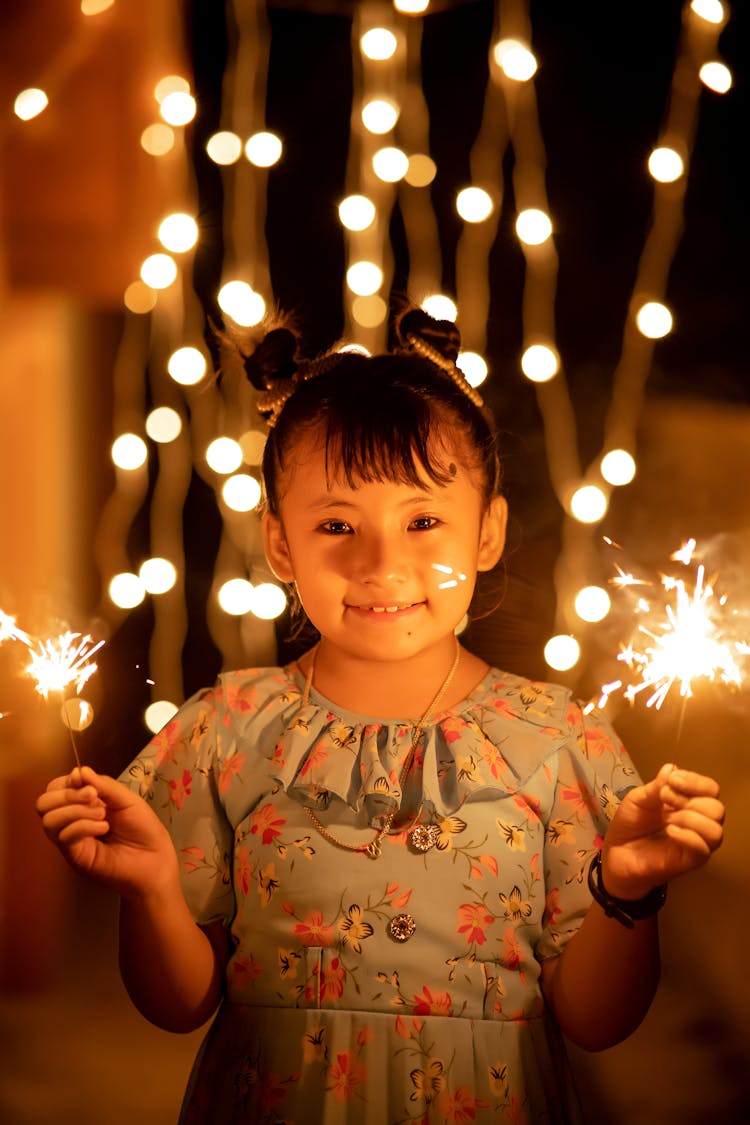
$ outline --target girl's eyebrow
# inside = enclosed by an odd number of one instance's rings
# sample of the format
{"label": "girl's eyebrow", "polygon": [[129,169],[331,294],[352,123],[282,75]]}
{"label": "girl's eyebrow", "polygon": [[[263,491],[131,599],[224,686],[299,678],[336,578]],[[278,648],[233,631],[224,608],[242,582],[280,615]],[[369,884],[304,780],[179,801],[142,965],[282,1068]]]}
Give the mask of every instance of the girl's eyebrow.
{"label": "girl's eyebrow", "polygon": [[[350,509],[357,509],[361,507],[367,507],[366,503],[362,504],[350,499],[346,499],[335,494],[327,494],[311,501],[309,507],[313,509],[320,509],[331,507]],[[399,508],[422,505],[427,502],[438,502],[441,498],[443,491],[447,486],[442,486],[440,494],[431,488],[417,491],[411,496],[397,502],[395,506]]]}

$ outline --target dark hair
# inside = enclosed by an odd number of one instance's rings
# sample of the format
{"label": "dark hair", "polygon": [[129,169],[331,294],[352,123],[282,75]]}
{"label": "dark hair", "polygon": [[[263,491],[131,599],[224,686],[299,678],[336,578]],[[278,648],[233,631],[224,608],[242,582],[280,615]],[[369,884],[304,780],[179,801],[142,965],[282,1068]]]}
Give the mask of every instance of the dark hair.
{"label": "dark hair", "polygon": [[263,392],[257,406],[272,421],[262,466],[267,506],[272,513],[278,513],[280,477],[289,461],[290,450],[306,435],[319,432],[324,442],[327,464],[344,473],[348,482],[383,480],[422,486],[420,470],[437,483],[449,483],[452,474],[440,455],[440,439],[450,434],[459,435],[469,464],[480,472],[485,503],[501,490],[497,434],[492,416],[454,367],[461,341],[454,323],[434,320],[420,309],[410,309],[399,318],[395,327],[399,347],[392,352],[370,356],[353,351],[333,351],[312,361],[298,360],[298,338],[289,328],[273,328],[244,361],[246,374],[255,387]]}

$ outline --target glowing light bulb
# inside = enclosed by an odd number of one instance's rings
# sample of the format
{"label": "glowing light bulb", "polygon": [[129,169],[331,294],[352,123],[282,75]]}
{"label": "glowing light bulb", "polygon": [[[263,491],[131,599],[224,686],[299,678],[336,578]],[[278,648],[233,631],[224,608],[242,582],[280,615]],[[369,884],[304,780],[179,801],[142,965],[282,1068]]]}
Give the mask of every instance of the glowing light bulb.
{"label": "glowing light bulb", "polygon": [[262,463],[264,451],[267,439],[267,435],[261,431],[253,430],[249,430],[242,434],[239,439],[239,443],[243,454],[243,460],[248,465],[254,465],[258,466]]}
{"label": "glowing light bulb", "polygon": [[148,126],[141,132],[140,142],[141,146],[149,155],[158,156],[165,155],[173,149],[175,142],[175,135],[173,129],[165,123],[155,123]]}
{"label": "glowing light bulb", "polygon": [[176,253],[185,252],[194,246],[198,238],[198,227],[194,218],[188,214],[176,212],[166,217],[158,227],[158,239],[166,249]]}
{"label": "glowing light bulb", "polygon": [[429,6],[429,0],[393,0],[393,5],[395,10],[405,15],[417,15],[425,13]]}
{"label": "glowing light bulb", "polygon": [[229,477],[225,482],[222,489],[223,500],[230,509],[237,512],[248,512],[256,508],[261,499],[261,487],[255,477],[246,473],[239,473]]}
{"label": "glowing light bulb", "polygon": [[611,601],[608,593],[604,588],[596,585],[590,585],[581,589],[576,596],[574,602],[575,611],[582,620],[592,623],[603,620],[607,615],[611,607]]}
{"label": "glowing light bulb", "polygon": [[600,521],[606,513],[608,505],[608,501],[604,492],[597,485],[586,485],[578,488],[570,498],[570,510],[573,517],[581,523],[592,524]]}
{"label": "glowing light bulb", "polygon": [[237,162],[242,154],[243,146],[240,137],[231,131],[219,131],[211,136],[206,143],[206,150],[209,157],[214,163],[223,166],[228,166]]}
{"label": "glowing light bulb", "polygon": [[205,458],[210,468],[222,475],[233,473],[242,463],[242,451],[238,442],[226,436],[220,436],[212,441],[206,449]]}
{"label": "glowing light bulb", "polygon": [[373,295],[381,287],[383,280],[383,272],[375,263],[368,261],[360,261],[351,265],[347,271],[346,278],[348,287],[356,294],[364,297]]}
{"label": "glowing light bulb", "polygon": [[669,146],[662,146],[654,149],[649,157],[648,164],[649,172],[656,181],[664,183],[670,183],[679,179],[684,171],[684,163],[679,153]]}
{"label": "glowing light bulb", "polygon": [[558,671],[566,671],[575,666],[580,658],[580,647],[574,636],[559,634],[549,638],[544,648],[544,658],[549,667]]}
{"label": "glowing light bulb", "polygon": [[718,61],[711,61],[706,63],[700,68],[699,76],[704,85],[713,91],[722,94],[728,92],[731,88],[733,84],[733,77],[729,68],[724,64]]}
{"label": "glowing light bulb", "polygon": [[396,50],[398,44],[396,36],[386,28],[379,27],[368,30],[360,39],[360,46],[363,54],[372,61],[384,61],[392,57]]}
{"label": "glowing light bulb", "polygon": [[373,134],[380,135],[387,133],[393,129],[399,117],[399,108],[391,99],[372,99],[362,107],[361,114],[362,121],[366,129]]}
{"label": "glowing light bulb", "polygon": [[196,347],[187,346],[178,349],[171,354],[167,363],[167,371],[171,378],[177,383],[183,386],[191,386],[199,383],[207,371],[207,362],[205,357]]}
{"label": "glowing light bulb", "polygon": [[435,162],[426,154],[417,153],[410,156],[408,160],[408,167],[404,179],[411,187],[426,187],[434,180],[437,170]]}
{"label": "glowing light bulb", "polygon": [[243,616],[252,610],[254,588],[248,579],[236,578],[225,581],[218,590],[217,599],[220,606],[227,614],[234,616]]}
{"label": "glowing light bulb", "polygon": [[518,82],[528,81],[536,72],[538,65],[536,58],[528,46],[519,40],[505,39],[497,43],[492,51],[496,63],[507,77]]}
{"label": "glowing light bulb", "polygon": [[484,189],[477,187],[468,187],[459,192],[456,199],[456,206],[459,216],[468,222],[477,223],[487,220],[493,209],[493,203],[491,197]]}
{"label": "glowing light bulb", "polygon": [[148,257],[141,265],[140,274],[141,278],[150,288],[158,290],[166,289],[173,284],[177,276],[177,266],[173,259],[167,254],[158,253]]}
{"label": "glowing light bulb", "polygon": [[394,183],[404,178],[408,170],[409,162],[407,155],[397,147],[388,146],[379,150],[372,156],[372,167],[379,179],[385,182]]}
{"label": "glowing light bulb", "polygon": [[700,18],[709,23],[717,25],[721,24],[725,18],[725,13],[723,5],[720,0],[692,0],[691,5],[691,10]]}
{"label": "glowing light bulb", "polygon": [[160,444],[166,444],[175,440],[182,431],[182,421],[178,412],[171,407],[163,406],[153,409],[147,416],[145,422],[145,428],[148,435],[152,440]]}
{"label": "glowing light bulb", "polygon": [[272,620],[279,617],[285,610],[287,602],[286,596],[280,587],[272,583],[261,583],[253,589],[251,601],[251,612],[261,620]]}
{"label": "glowing light bulb", "polygon": [[177,572],[175,567],[169,560],[159,557],[153,557],[144,561],[139,569],[138,575],[147,593],[154,595],[159,595],[165,593],[174,587],[177,579]]}
{"label": "glowing light bulb", "polygon": [[81,13],[85,16],[95,16],[109,9],[114,4],[114,0],[81,0],[80,7]]}
{"label": "glowing light bulb", "polygon": [[354,194],[343,199],[339,205],[338,210],[340,220],[343,226],[349,230],[360,231],[367,229],[374,221],[376,214],[375,204],[365,195]]}
{"label": "glowing light bulb", "polygon": [[484,358],[478,353],[471,351],[463,351],[459,353],[456,363],[457,367],[461,370],[468,383],[475,388],[481,385],[487,377],[488,373],[488,367]]}
{"label": "glowing light bulb", "polygon": [[145,314],[153,310],[157,302],[157,293],[141,279],[130,284],[125,291],[123,298],[126,308],[130,311],[137,314]]}
{"label": "glowing light bulb", "polygon": [[14,103],[14,112],[19,119],[26,121],[30,120],[42,113],[48,105],[48,98],[46,93],[40,88],[31,87],[23,90],[16,97]]}
{"label": "glowing light bulb", "polygon": [[616,449],[608,452],[602,459],[600,468],[604,479],[613,486],[622,486],[632,482],[636,472],[636,462],[630,453],[622,449]]}
{"label": "glowing light bulb", "polygon": [[111,449],[112,462],[119,468],[125,471],[134,471],[142,467],[147,460],[148,452],[146,444],[141,437],[132,433],[123,433],[113,443]]}
{"label": "glowing light bulb", "polygon": [[174,93],[186,94],[190,94],[190,84],[183,76],[171,74],[165,76],[158,81],[154,89],[154,98],[160,105],[164,102],[165,98]]}
{"label": "glowing light bulb", "polygon": [[355,297],[352,303],[352,317],[360,326],[371,328],[381,324],[387,319],[388,307],[385,300],[377,294]]}
{"label": "glowing light bulb", "polygon": [[154,734],[159,733],[168,722],[172,719],[179,709],[174,703],[164,700],[158,700],[149,705],[144,712],[144,722],[148,730]]}
{"label": "glowing light bulb", "polygon": [[256,166],[266,168],[275,165],[282,155],[283,147],[281,140],[275,133],[264,131],[252,135],[245,144],[245,155],[250,162]]}
{"label": "glowing light bulb", "polygon": [[516,232],[520,240],[527,245],[539,245],[543,243],[552,235],[552,223],[547,213],[539,209],[530,208],[522,211],[518,214],[515,226]]}
{"label": "glowing light bulb", "polygon": [[247,327],[259,324],[265,315],[266,305],[263,297],[252,289],[246,282],[234,280],[223,285],[218,294],[218,301],[220,308],[240,326]]}
{"label": "glowing light bulb", "polygon": [[113,576],[109,584],[108,593],[111,601],[121,609],[131,609],[141,604],[145,597],[146,592],[142,582],[136,574],[129,572],[122,572]]}
{"label": "glowing light bulb", "polygon": [[420,307],[432,317],[438,320],[443,320],[455,322],[458,315],[458,311],[455,302],[444,294],[432,294],[423,299]]}
{"label": "glowing light bulb", "polygon": [[653,301],[644,303],[636,312],[636,323],[639,330],[646,337],[652,339],[660,339],[669,334],[673,326],[673,317],[667,306],[660,302]]}
{"label": "glowing light bulb", "polygon": [[192,95],[183,91],[175,90],[164,97],[160,105],[160,113],[164,120],[170,125],[177,127],[187,125],[194,117],[197,109],[196,102]]}
{"label": "glowing light bulb", "polygon": [[541,383],[548,381],[557,374],[560,364],[559,356],[556,350],[551,345],[535,344],[526,348],[521,357],[521,368],[524,375],[532,382]]}

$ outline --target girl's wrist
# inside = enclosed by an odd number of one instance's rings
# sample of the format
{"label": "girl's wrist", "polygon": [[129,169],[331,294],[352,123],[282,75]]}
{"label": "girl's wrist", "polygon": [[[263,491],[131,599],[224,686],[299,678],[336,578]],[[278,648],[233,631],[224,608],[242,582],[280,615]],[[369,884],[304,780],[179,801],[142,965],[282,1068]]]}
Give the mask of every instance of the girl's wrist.
{"label": "girl's wrist", "polygon": [[588,872],[588,886],[593,898],[602,908],[608,917],[612,917],[628,928],[632,928],[634,922],[654,915],[662,908],[666,900],[666,885],[652,886],[642,889],[633,886],[622,888],[615,883],[617,894],[613,891],[609,882],[605,880],[602,869],[603,859],[601,852],[597,852],[591,862]]}

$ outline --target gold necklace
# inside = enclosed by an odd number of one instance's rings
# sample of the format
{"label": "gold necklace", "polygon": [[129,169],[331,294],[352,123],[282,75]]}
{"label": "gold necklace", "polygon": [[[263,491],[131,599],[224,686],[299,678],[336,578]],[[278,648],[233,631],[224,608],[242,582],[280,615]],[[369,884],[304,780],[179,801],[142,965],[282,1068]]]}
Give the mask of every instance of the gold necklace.
{"label": "gold necklace", "polygon": [[[381,840],[389,833],[396,810],[388,814],[380,828],[376,829],[374,838],[366,844],[350,845],[339,839],[323,825],[309,806],[303,806],[305,812],[318,832],[329,842],[343,849],[363,854],[373,859],[378,859],[381,854]],[[416,725],[410,749],[406,757],[399,779],[399,787],[403,794],[404,784],[426,724],[449,688],[457,669],[460,657],[460,647],[457,639],[455,655],[448,674]],[[316,648],[309,670],[301,703],[302,708],[308,703],[314,672],[317,654]],[[426,846],[415,841],[415,846],[422,851],[427,850],[431,843]],[[426,829],[432,843],[435,834]],[[419,833],[421,828],[417,827],[413,833]]]}

